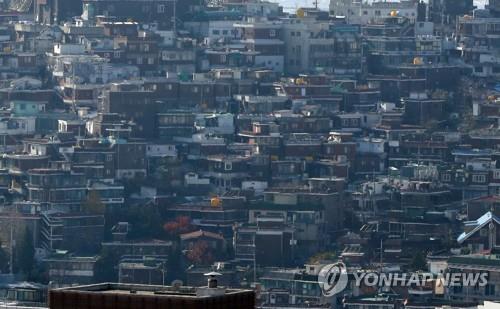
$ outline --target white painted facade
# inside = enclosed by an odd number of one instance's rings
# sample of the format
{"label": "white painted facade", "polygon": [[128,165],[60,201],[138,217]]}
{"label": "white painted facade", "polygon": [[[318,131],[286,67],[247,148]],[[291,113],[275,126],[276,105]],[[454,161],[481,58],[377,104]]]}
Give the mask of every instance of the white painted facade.
{"label": "white painted facade", "polygon": [[412,1],[379,1],[371,3],[368,3],[364,1],[356,0],[331,0],[330,5],[330,14],[337,16],[344,16],[349,24],[367,24],[376,21],[376,20],[390,16],[393,11],[397,13],[398,16],[405,17],[413,21],[415,21],[417,17],[418,7],[417,3]]}

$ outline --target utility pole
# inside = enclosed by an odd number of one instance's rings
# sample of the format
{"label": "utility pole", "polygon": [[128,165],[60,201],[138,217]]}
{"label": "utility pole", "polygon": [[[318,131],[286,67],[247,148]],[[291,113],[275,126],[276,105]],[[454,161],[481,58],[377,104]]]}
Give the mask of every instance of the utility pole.
{"label": "utility pole", "polygon": [[381,238],[380,243],[380,273],[382,273],[383,269],[383,242],[383,238]]}
{"label": "utility pole", "polygon": [[177,11],[176,13],[177,9],[176,7],[177,5],[177,0],[175,0],[173,4],[173,29],[174,35],[176,35],[176,31],[177,27],[176,28],[177,19],[177,15],[176,17]]}
{"label": "utility pole", "polygon": [[10,275],[14,274],[13,273],[13,265],[14,259],[13,261],[14,251],[14,245],[13,228],[14,222],[11,221],[10,232],[10,268],[9,266]]}
{"label": "utility pole", "polygon": [[256,269],[256,253],[257,255],[255,243],[255,237],[254,239],[254,248],[253,265],[253,281],[255,285],[256,281],[256,276],[257,278]]}

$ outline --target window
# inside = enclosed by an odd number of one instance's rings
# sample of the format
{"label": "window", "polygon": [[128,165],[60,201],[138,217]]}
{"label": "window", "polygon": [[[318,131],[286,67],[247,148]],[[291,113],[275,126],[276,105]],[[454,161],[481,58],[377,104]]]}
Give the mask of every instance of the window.
{"label": "window", "polygon": [[269,36],[272,37],[276,37],[276,30],[275,29],[271,29],[269,32]]}
{"label": "window", "polygon": [[443,174],[441,178],[443,180],[441,181],[447,182],[451,181],[451,175],[449,174]]}
{"label": "window", "polygon": [[493,174],[493,178],[496,179],[500,179],[500,170],[495,170]]}
{"label": "window", "polygon": [[226,164],[225,162],[225,170],[227,171],[231,171],[232,169],[232,164],[231,162],[227,162]]}
{"label": "window", "polygon": [[484,175],[473,175],[472,178],[472,182],[475,183],[485,183],[486,181],[486,176]]}
{"label": "window", "polygon": [[160,13],[165,13],[165,5],[163,4],[159,4],[157,8],[157,12]]}

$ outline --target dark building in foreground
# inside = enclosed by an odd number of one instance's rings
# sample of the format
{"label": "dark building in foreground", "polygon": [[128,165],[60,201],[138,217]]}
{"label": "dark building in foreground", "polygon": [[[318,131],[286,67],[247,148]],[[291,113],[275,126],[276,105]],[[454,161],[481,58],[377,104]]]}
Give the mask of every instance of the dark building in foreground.
{"label": "dark building in foreground", "polygon": [[242,309],[251,309],[255,308],[255,291],[245,290],[226,289],[217,286],[196,288],[190,287],[174,287],[160,286],[105,283],[101,284],[50,290],[49,295],[49,308],[52,309],[87,309],[116,308],[125,309],[132,308],[137,309],[148,308],[152,309],[157,308],[167,309],[174,308],[197,309],[195,308],[206,309],[231,309],[235,308]]}

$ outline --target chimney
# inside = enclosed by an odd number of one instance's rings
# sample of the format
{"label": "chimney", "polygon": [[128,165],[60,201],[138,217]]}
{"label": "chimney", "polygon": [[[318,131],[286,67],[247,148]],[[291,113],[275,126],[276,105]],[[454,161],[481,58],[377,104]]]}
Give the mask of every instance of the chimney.
{"label": "chimney", "polygon": [[220,296],[225,294],[225,288],[218,287],[217,277],[222,275],[221,274],[216,272],[210,272],[210,273],[203,274],[208,278],[208,282],[207,287],[201,287],[197,288],[196,293],[197,297],[216,296]]}
{"label": "chimney", "polygon": [[217,278],[219,276],[221,276],[221,274],[217,272],[210,272],[203,275],[207,277],[208,277],[208,282],[207,287],[211,289],[214,289],[218,287],[218,283]]}

